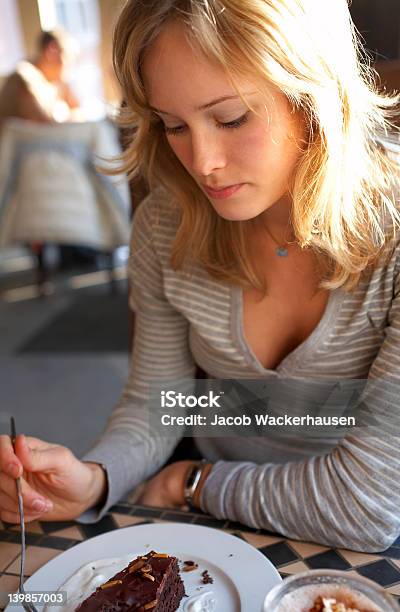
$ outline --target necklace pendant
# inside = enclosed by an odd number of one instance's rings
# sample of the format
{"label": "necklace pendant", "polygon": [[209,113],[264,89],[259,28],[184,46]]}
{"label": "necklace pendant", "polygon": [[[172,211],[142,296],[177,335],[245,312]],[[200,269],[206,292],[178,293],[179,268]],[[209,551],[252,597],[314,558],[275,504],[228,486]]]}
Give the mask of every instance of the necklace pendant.
{"label": "necklace pendant", "polygon": [[280,246],[281,247],[277,247],[275,251],[276,255],[280,257],[286,257],[288,256],[288,252],[287,248]]}

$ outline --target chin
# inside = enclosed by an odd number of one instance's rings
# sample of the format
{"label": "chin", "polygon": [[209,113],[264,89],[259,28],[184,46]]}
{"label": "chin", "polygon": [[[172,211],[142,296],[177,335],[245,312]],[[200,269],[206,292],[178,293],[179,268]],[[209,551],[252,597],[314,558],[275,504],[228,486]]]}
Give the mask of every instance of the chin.
{"label": "chin", "polygon": [[213,207],[216,213],[221,217],[227,220],[232,221],[246,221],[254,218],[261,214],[265,209],[265,207],[260,208],[252,206],[250,206],[247,204],[229,203],[227,202],[223,204],[221,203],[217,205],[213,202]]}

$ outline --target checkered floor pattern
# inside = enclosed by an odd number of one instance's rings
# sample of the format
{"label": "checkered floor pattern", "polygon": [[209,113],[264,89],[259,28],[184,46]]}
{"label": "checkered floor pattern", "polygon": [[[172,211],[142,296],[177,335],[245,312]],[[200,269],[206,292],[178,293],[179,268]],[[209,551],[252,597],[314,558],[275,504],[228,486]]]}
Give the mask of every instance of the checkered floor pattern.
{"label": "checkered floor pattern", "polygon": [[[37,522],[28,524],[26,538],[27,549],[26,572],[27,578],[52,558],[82,541],[108,531],[137,524],[157,522],[183,522],[223,529],[244,540],[258,549],[275,565],[283,578],[310,569],[328,568],[344,570],[362,575],[375,581],[384,587],[400,601],[400,538],[385,552],[377,554],[366,554],[285,539],[281,536],[261,530],[250,530],[240,524],[219,520],[206,515],[193,512],[178,512],[120,503],[112,508],[110,512],[98,523],[87,525],[70,522]],[[17,588],[20,557],[20,544],[19,527],[0,523],[0,592],[14,592]]]}

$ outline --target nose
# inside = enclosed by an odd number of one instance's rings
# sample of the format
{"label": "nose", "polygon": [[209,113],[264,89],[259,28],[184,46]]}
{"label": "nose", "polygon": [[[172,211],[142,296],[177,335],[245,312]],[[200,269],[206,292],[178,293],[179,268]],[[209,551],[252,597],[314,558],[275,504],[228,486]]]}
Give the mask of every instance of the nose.
{"label": "nose", "polygon": [[209,175],[217,170],[225,167],[227,163],[226,152],[221,137],[217,134],[210,134],[208,131],[202,134],[192,135],[192,143],[191,160],[192,169],[195,175],[204,177]]}

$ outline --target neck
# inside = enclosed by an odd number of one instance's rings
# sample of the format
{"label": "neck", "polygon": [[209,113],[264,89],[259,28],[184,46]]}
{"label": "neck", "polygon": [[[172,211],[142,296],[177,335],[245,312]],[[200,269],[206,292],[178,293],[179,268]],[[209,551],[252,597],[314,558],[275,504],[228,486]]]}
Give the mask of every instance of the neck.
{"label": "neck", "polygon": [[50,82],[51,82],[55,79],[52,78],[52,73],[51,69],[49,69],[45,62],[42,61],[40,57],[39,57],[32,62],[35,67],[42,72],[46,79]]}
{"label": "neck", "polygon": [[287,196],[285,196],[265,211],[258,217],[260,229],[267,227],[277,239],[288,240],[292,240],[294,236],[291,220],[292,200]]}

